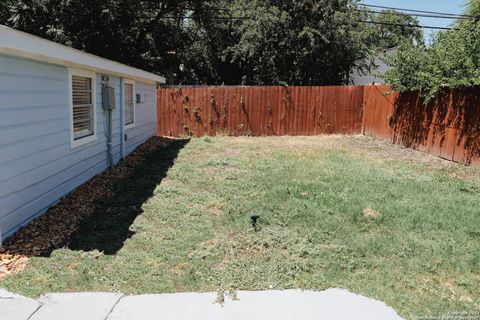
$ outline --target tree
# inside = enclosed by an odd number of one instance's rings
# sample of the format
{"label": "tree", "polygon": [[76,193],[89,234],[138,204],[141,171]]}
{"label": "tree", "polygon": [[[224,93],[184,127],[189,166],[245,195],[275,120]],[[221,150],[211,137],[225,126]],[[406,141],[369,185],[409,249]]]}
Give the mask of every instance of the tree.
{"label": "tree", "polygon": [[192,14],[187,25],[187,33],[189,36],[189,41],[186,50],[179,52],[180,58],[182,62],[182,71],[177,79],[178,83],[225,84],[239,84],[239,75],[241,71],[235,63],[231,63],[230,59],[226,55],[226,48],[233,45],[239,41],[238,35],[234,31],[234,26],[239,23],[233,13],[231,1],[225,0],[218,0],[214,2],[203,2],[203,6],[199,6]]}
{"label": "tree", "polygon": [[366,28],[371,47],[378,51],[410,44],[411,45],[422,45],[424,42],[424,38],[423,31],[417,27],[419,23],[418,19],[412,16],[404,14],[398,11],[392,10],[384,10],[379,13],[373,13],[367,10],[368,20],[373,23]]}
{"label": "tree", "polygon": [[347,82],[350,69],[362,63],[368,52],[362,31],[362,24],[357,22],[356,2],[349,0],[312,1],[306,0],[235,0],[233,1],[217,1],[214,7],[217,17],[225,17],[225,20],[213,19],[204,19],[202,25],[208,40],[201,48],[211,54],[215,73],[219,76],[217,82],[229,84],[278,84],[301,85],[339,84]]}
{"label": "tree", "polygon": [[63,34],[62,23],[62,0],[10,0],[9,11],[10,16],[6,22],[6,24],[14,28],[58,42],[65,44],[66,40]]}
{"label": "tree", "polygon": [[[385,74],[385,79],[394,85],[394,89],[403,91],[418,90],[427,101],[432,98],[444,87],[452,88],[476,85],[480,85],[480,19],[463,19],[454,23],[451,30],[437,33],[429,47],[424,46],[404,45],[391,62],[393,69]],[[480,0],[472,0],[469,4],[465,14],[472,17],[480,17]]]}
{"label": "tree", "polygon": [[14,28],[24,31],[94,54],[117,61],[173,77],[180,64],[179,57],[172,53],[179,51],[186,50],[188,36],[185,32],[183,16],[201,4],[201,0],[140,0],[136,1],[126,0],[107,0],[103,1],[89,0],[13,0],[7,13],[11,16],[6,23]]}
{"label": "tree", "polygon": [[10,11],[10,7],[12,3],[12,0],[2,0],[0,3],[0,24],[4,24],[3,25],[7,24],[8,19],[11,17]]}
{"label": "tree", "polygon": [[[206,11],[199,14],[200,19],[193,22],[200,32],[202,39],[195,41],[185,60],[190,62],[188,69],[201,83],[232,84],[339,84],[348,82],[350,69],[370,69],[374,58],[379,51],[406,43],[416,44],[423,43],[423,33],[419,28],[411,27],[419,23],[417,19],[398,12],[390,11],[374,14],[358,7],[356,1],[314,1],[256,0],[252,1],[240,0],[229,1],[221,0],[202,8]],[[360,23],[359,20],[373,21],[375,24]]]}
{"label": "tree", "polygon": [[351,69],[368,68],[367,58],[375,54],[378,49],[405,42],[414,43],[420,36],[410,29],[361,23],[358,18],[407,23],[408,17],[393,15],[371,15],[358,7],[357,0],[217,0],[213,1],[185,0],[5,0],[0,8],[6,22],[14,28],[38,35],[81,50],[147,70],[163,74],[176,83],[229,84],[259,84],[328,85],[348,83]]}

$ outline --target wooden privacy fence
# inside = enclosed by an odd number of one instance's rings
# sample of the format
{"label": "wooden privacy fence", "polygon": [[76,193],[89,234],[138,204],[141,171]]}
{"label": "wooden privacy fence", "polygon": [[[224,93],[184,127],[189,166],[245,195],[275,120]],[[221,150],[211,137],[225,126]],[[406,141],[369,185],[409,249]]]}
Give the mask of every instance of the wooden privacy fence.
{"label": "wooden privacy fence", "polygon": [[417,92],[406,93],[392,92],[389,86],[334,86],[330,87],[236,87],[162,88],[158,90],[157,119],[157,135],[179,136],[192,135],[200,136],[221,133],[231,135],[312,135],[338,133],[347,134],[362,134],[379,138],[420,150],[450,160],[463,163],[480,165],[480,87],[450,90],[446,89],[425,106]]}
{"label": "wooden privacy fence", "polygon": [[432,154],[450,160],[467,164],[480,165],[480,87],[473,87],[461,89],[445,89],[427,104],[424,104],[418,92],[410,92],[406,93],[392,92],[390,86],[366,86],[364,91],[363,128],[363,134],[388,140],[392,143],[399,144]]}
{"label": "wooden privacy fence", "polygon": [[158,121],[158,135],[166,135],[173,136],[190,135],[201,136],[206,134],[213,135],[220,133],[231,135],[315,135],[327,133],[337,133],[352,134],[361,132],[363,92],[363,87],[359,86],[305,87],[222,87],[162,88],[158,90],[158,109],[157,113]]}

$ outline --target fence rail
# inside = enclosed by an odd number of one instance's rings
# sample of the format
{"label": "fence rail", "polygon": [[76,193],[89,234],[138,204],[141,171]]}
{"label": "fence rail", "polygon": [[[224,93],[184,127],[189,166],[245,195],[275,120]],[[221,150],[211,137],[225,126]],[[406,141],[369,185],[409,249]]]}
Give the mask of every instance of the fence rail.
{"label": "fence rail", "polygon": [[390,86],[343,86],[321,87],[273,87],[196,87],[162,88],[158,90],[157,119],[157,135],[179,136],[192,135],[196,136],[222,134],[237,136],[242,135],[260,136],[265,135],[313,135],[338,133],[345,134],[362,134],[379,138],[420,150],[450,160],[463,163],[480,165],[480,87],[475,87],[463,89],[445,90],[425,106],[417,92],[406,93],[392,92]]}

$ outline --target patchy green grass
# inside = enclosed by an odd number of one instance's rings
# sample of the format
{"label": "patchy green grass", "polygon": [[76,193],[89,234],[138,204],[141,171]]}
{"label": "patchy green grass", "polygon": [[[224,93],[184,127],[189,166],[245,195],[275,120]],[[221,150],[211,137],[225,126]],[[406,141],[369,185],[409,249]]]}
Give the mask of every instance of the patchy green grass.
{"label": "patchy green grass", "polygon": [[[124,229],[126,220],[133,236],[107,253],[88,249],[84,242],[91,244],[91,248],[110,248],[107,244],[110,232],[115,235],[115,223],[101,224],[105,217],[92,217],[70,246],[54,251],[49,258],[32,257],[26,270],[0,282],[0,286],[25,295],[34,296],[50,291],[75,291],[86,290],[119,291],[134,294],[184,291],[251,290],[297,288],[320,289],[340,287],[386,302],[408,319],[419,315],[439,315],[454,311],[480,311],[480,170],[449,163],[417,152],[361,137],[328,136],[324,137],[242,138],[195,138],[181,150],[175,164],[142,207],[143,214],[125,217],[122,210],[109,210],[107,217],[119,217],[117,223]],[[122,191],[101,205],[111,207],[118,202],[136,201],[128,190],[151,185],[165,168],[156,164],[160,151],[139,168],[135,181],[126,182]],[[367,207],[379,213],[379,217],[364,217],[363,212]],[[259,214],[258,232],[254,231],[249,218]]]}

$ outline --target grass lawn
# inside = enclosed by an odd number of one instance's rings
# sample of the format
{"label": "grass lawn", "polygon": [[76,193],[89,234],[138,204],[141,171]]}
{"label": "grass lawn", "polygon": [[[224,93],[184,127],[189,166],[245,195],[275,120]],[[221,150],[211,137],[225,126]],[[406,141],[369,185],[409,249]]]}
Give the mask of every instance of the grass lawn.
{"label": "grass lawn", "polygon": [[[450,163],[424,154],[363,137],[323,136],[319,137],[236,138],[223,137],[192,139],[179,153],[176,162],[142,207],[143,214],[132,216],[125,209],[138,201],[136,192],[156,184],[159,169],[157,159],[162,156],[162,150],[156,150],[146,162],[138,166],[135,176],[125,182],[120,192],[100,203],[105,211],[87,219],[69,246],[53,251],[50,257],[33,257],[24,271],[0,281],[0,287],[32,297],[50,291],[118,291],[135,294],[184,291],[249,290],[296,288],[320,289],[341,287],[385,302],[407,318],[459,311],[479,312],[480,305],[480,170]],[[251,226],[251,215],[259,215],[258,232]],[[378,217],[365,217],[363,212],[368,208]]]}

